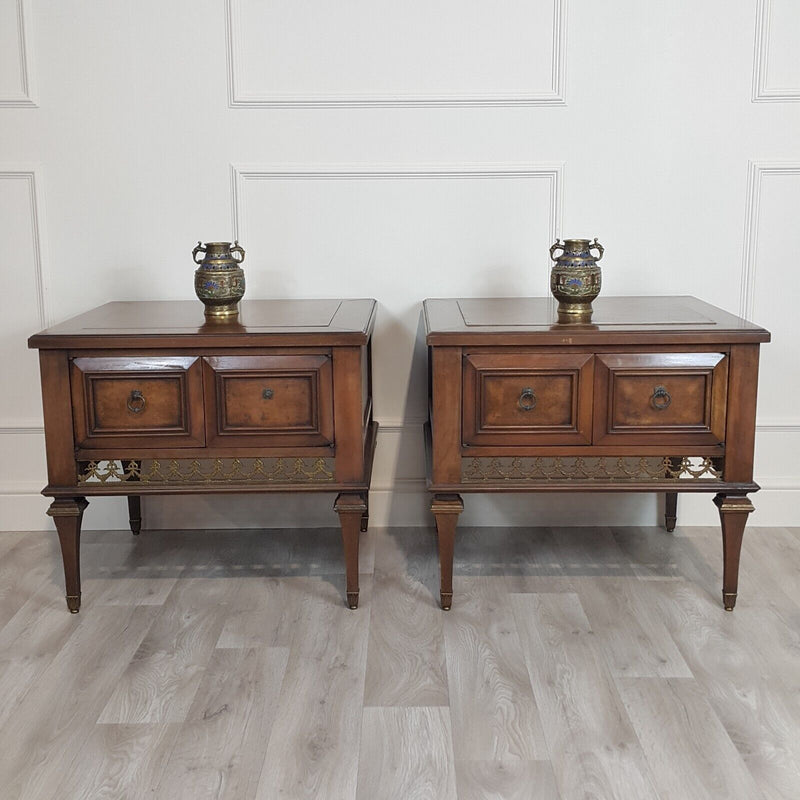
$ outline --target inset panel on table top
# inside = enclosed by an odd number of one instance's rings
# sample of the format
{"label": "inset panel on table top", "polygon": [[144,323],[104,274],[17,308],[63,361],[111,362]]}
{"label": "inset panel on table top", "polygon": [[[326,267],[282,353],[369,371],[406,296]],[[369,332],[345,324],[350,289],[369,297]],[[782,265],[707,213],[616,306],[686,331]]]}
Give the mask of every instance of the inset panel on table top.
{"label": "inset panel on table top", "polygon": [[655,444],[680,441],[689,444],[711,444],[724,442],[727,387],[727,356],[721,353],[655,353],[651,354],[598,354],[595,370],[595,409],[594,444],[630,443],[636,444],[640,436],[644,442]]}
{"label": "inset panel on table top", "polygon": [[463,443],[470,446],[491,445],[511,446],[556,444],[577,445],[591,443],[591,427],[592,355],[579,353],[549,354],[518,353],[475,353],[465,355],[463,377]]}
{"label": "inset panel on table top", "polygon": [[221,323],[210,322],[205,318],[202,304],[196,301],[145,301],[108,303],[32,336],[29,340],[29,347],[111,348],[150,347],[155,337],[159,338],[158,347],[202,347],[275,346],[290,336],[295,338],[294,345],[328,346],[365,344],[373,327],[376,302],[371,299],[243,300],[238,318]]}
{"label": "inset panel on table top", "polygon": [[204,358],[207,423],[207,439],[210,445],[225,443],[247,446],[313,446],[333,443],[333,394],[331,357],[326,354],[279,354],[260,356],[209,356]]}
{"label": "inset panel on table top", "polygon": [[[593,303],[594,309],[590,325],[598,327],[628,325],[634,326],[685,325],[714,325],[714,321],[707,316],[685,303],[676,302],[682,298],[675,298],[673,304],[665,304],[662,298],[600,298]],[[548,298],[491,298],[487,299],[462,299],[457,302],[467,327],[491,326],[548,326],[558,323],[556,302]]]}
{"label": "inset panel on table top", "polygon": [[198,357],[144,357],[131,356],[124,358],[84,357],[73,359],[71,367],[71,379],[74,427],[77,445],[81,447],[102,447],[125,446],[135,442],[142,446],[200,446],[204,445],[202,381],[200,363]]}

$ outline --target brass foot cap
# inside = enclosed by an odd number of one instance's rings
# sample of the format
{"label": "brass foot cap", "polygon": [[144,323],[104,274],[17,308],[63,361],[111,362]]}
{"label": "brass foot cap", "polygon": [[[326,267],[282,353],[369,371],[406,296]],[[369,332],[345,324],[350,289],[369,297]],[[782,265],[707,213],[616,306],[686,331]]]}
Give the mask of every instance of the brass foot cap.
{"label": "brass foot cap", "polygon": [[358,608],[359,600],[359,592],[347,592],[347,603],[349,608],[354,610]]}
{"label": "brass foot cap", "polygon": [[723,593],[723,605],[726,611],[733,611],[736,601],[737,595],[734,593]]}
{"label": "brass foot cap", "polygon": [[360,532],[364,533],[367,532],[368,528],[368,517],[365,516],[361,518],[360,527]]}
{"label": "brass foot cap", "polygon": [[452,605],[452,601],[453,593],[441,593],[440,596],[441,608],[444,610],[450,610]]}
{"label": "brass foot cap", "polygon": [[66,598],[67,605],[70,613],[76,614],[79,612],[81,601],[80,595],[76,596],[71,596],[67,595]]}

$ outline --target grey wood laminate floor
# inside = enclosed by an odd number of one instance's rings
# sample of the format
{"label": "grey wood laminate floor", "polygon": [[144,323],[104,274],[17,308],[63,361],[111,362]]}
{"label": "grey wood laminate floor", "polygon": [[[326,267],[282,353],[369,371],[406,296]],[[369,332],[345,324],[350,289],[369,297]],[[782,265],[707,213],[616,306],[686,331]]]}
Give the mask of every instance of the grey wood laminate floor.
{"label": "grey wood laminate floor", "polygon": [[83,539],[83,609],[77,617],[66,612],[55,533],[0,533],[0,797],[4,800],[184,798],[358,800],[570,800],[581,798],[640,800],[800,799],[800,529],[752,528],[745,535],[738,607],[732,615],[721,608],[721,541],[717,528],[680,528],[672,535],[659,528],[461,529],[457,538],[454,610],[440,612],[434,535],[432,529],[375,529],[362,537],[360,610],[345,609],[339,530],[188,532],[85,532]]}

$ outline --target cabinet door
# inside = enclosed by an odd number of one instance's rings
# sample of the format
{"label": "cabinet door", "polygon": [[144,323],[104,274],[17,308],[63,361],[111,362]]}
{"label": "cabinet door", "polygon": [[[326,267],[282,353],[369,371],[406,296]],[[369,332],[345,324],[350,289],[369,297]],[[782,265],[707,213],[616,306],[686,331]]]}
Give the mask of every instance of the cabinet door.
{"label": "cabinet door", "polygon": [[593,355],[578,353],[529,353],[469,353],[464,360],[463,383],[463,443],[470,446],[577,445],[589,444],[591,440],[591,402]]}
{"label": "cabinet door", "polygon": [[331,357],[326,354],[276,354],[253,356],[208,356],[204,358],[207,417],[206,432],[209,445],[288,447],[329,445],[334,442]]}
{"label": "cabinet door", "polygon": [[603,354],[596,358],[594,444],[669,445],[706,445],[723,443],[725,434],[728,358],[723,352],[701,353]]}
{"label": "cabinet door", "polygon": [[142,447],[195,447],[204,445],[202,378],[199,358],[193,357],[119,355],[115,357],[81,357],[73,359],[71,369],[71,383],[74,427],[77,446],[85,448]]}

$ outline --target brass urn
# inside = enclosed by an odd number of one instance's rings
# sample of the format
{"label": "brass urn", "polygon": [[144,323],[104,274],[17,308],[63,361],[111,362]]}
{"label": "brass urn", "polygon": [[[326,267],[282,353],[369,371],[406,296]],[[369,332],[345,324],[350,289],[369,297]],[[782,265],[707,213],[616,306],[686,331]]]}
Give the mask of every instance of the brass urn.
{"label": "brass urn", "polygon": [[[550,249],[551,259],[555,262],[551,271],[550,287],[553,295],[559,301],[558,310],[558,319],[560,323],[585,323],[590,321],[592,313],[591,302],[600,294],[601,284],[601,269],[598,264],[605,250],[596,237],[592,243],[589,239],[566,239],[561,243],[560,238]],[[557,257],[553,254],[558,250],[562,250],[561,255]],[[596,257],[591,254],[592,249],[599,251]]]}
{"label": "brass urn", "polygon": [[[245,251],[237,242],[211,242],[203,244],[199,241],[192,253],[194,262],[199,265],[195,273],[195,290],[198,297],[205,305],[205,316],[211,320],[225,321],[238,315],[239,308],[238,304],[245,292],[245,281],[244,272],[240,265],[244,261]],[[198,261],[197,254],[202,253],[204,257]],[[234,258],[235,253],[240,254],[240,258]]]}

